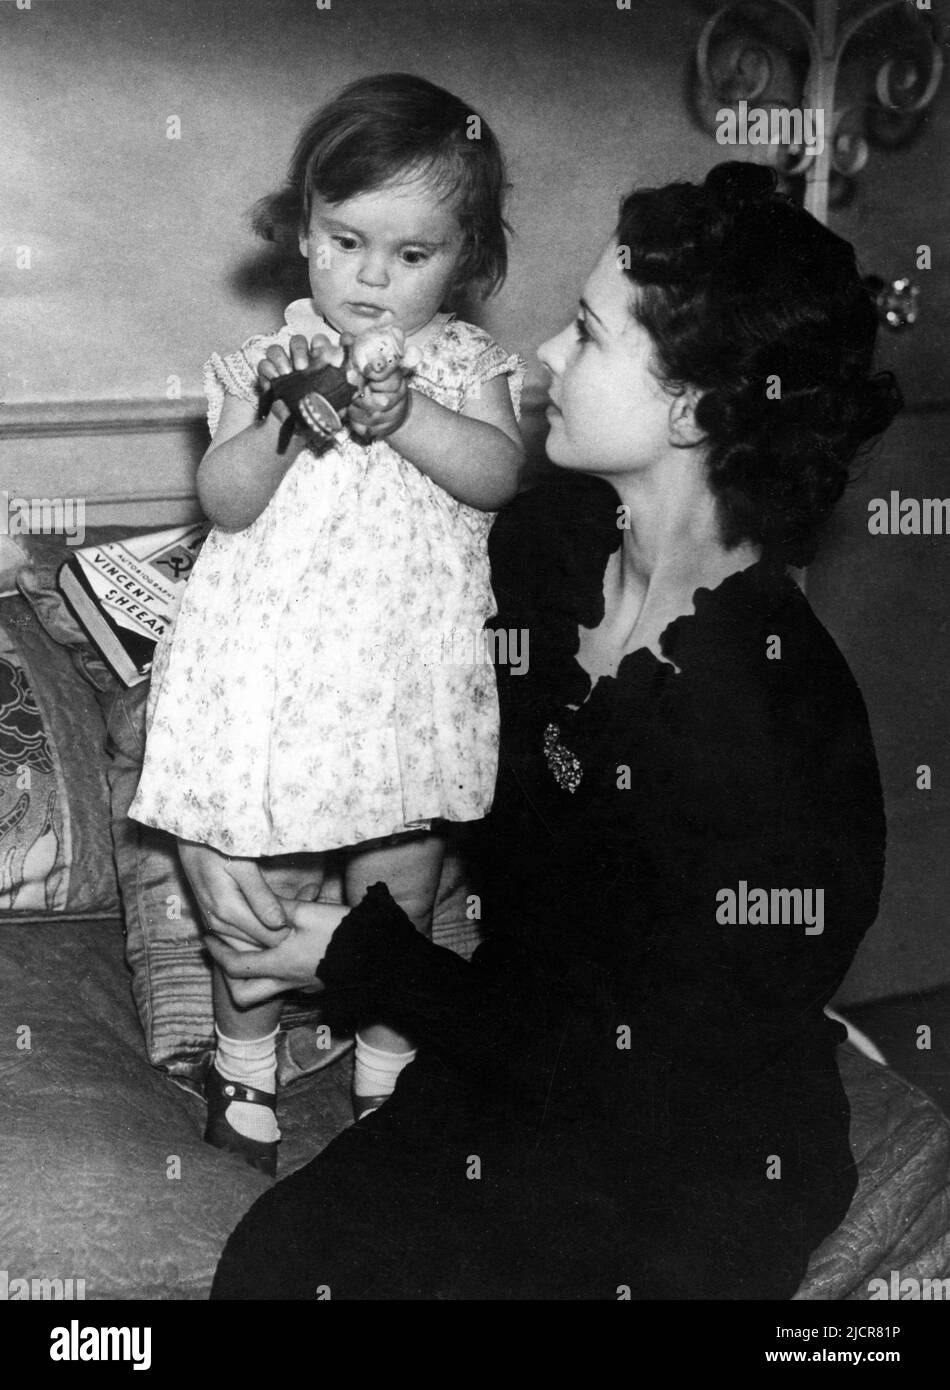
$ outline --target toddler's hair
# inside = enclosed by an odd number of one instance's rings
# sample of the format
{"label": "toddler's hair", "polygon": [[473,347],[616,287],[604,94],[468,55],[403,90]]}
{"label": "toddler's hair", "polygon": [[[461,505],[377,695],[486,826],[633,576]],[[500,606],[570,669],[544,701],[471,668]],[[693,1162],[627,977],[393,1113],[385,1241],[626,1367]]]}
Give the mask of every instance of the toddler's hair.
{"label": "toddler's hair", "polygon": [[393,72],[360,79],[348,85],[311,117],[299,138],[283,186],[257,203],[251,217],[255,232],[268,240],[292,242],[308,227],[314,195],[334,204],[403,180],[420,179],[452,202],[466,241],[456,272],[452,291],[471,289],[486,297],[500,287],[507,272],[507,223],[503,215],[507,183],[504,159],[495,135],[481,116],[449,92],[417,76]]}

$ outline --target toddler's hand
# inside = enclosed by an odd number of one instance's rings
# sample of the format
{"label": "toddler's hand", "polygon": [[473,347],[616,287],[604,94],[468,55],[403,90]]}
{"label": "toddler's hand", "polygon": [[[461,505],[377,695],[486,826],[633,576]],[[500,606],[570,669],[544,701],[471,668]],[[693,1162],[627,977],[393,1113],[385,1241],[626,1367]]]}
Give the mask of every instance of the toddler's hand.
{"label": "toddler's hand", "polygon": [[411,394],[408,383],[408,373],[397,363],[383,378],[375,380],[364,378],[364,385],[349,407],[348,419],[351,430],[360,437],[368,440],[385,438],[398,430],[405,423],[411,408]]}
{"label": "toddler's hand", "polygon": [[[313,337],[309,346],[303,335],[294,335],[289,342],[290,355],[278,344],[271,345],[258,365],[258,377],[262,390],[267,390],[276,379],[296,371],[330,365],[338,367],[343,365],[345,355],[342,347],[333,345],[327,337],[318,334]],[[280,423],[286,423],[291,413],[285,402],[275,399],[270,414]]]}
{"label": "toddler's hand", "polygon": [[226,938],[244,943],[245,948],[276,944],[288,937],[290,920],[281,900],[268,885],[256,860],[230,857],[209,846],[195,842],[179,841],[178,846],[180,862],[191,885],[209,931]]}

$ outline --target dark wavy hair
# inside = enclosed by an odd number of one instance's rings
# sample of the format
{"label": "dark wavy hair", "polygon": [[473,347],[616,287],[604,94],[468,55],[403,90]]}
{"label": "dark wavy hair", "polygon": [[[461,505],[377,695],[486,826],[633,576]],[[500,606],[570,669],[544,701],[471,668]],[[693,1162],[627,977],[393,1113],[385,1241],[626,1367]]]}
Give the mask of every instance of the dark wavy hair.
{"label": "dark wavy hair", "polygon": [[293,243],[308,226],[314,195],[334,204],[379,189],[401,178],[421,178],[452,202],[465,237],[465,247],[454,277],[453,293],[469,290],[486,297],[502,285],[507,271],[505,200],[508,186],[504,159],[496,137],[479,113],[442,88],[411,74],[392,73],[363,78],[348,85],[312,116],[300,134],[283,186],[257,203],[251,216],[255,233],[271,241]]}
{"label": "dark wavy hair", "polygon": [[774,170],[753,163],[727,162],[713,168],[702,185],[683,182],[632,193],[622,201],[617,238],[622,267],[636,286],[634,313],[654,342],[654,371],[670,390],[697,389],[696,421],[706,436],[708,479],[716,497],[723,541],[729,548],[749,539],[793,566],[807,563],[814,554],[816,531],[844,491],[850,463],[860,446],[886,428],[903,403],[893,374],[871,371],[877,328],[877,310],[857,271],[853,247],[777,191]]}

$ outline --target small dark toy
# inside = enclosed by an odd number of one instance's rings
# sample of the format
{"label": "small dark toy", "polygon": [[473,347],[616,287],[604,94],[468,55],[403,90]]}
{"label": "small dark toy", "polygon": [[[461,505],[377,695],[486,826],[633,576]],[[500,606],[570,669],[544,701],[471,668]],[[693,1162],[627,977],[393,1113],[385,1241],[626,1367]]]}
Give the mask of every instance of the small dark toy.
{"label": "small dark toy", "polygon": [[295,371],[276,378],[261,398],[258,411],[259,422],[266,418],[276,400],[282,400],[291,414],[282,427],[278,440],[278,453],[284,453],[294,432],[298,430],[307,437],[308,446],[318,452],[327,448],[344,423],[342,418],[358,389],[350,379],[359,374],[369,381],[378,380],[389,374],[398,362],[406,371],[412,371],[421,359],[415,347],[406,347],[405,336],[397,327],[369,328],[352,340],[343,367],[328,365]]}
{"label": "small dark toy", "polygon": [[257,419],[264,421],[276,400],[283,400],[291,414],[281,427],[277,447],[278,453],[284,454],[294,432],[299,429],[307,435],[310,447],[326,448],[343,425],[342,414],[349,406],[357,389],[350,381],[344,368],[326,365],[292,372],[275,379],[261,398]]}

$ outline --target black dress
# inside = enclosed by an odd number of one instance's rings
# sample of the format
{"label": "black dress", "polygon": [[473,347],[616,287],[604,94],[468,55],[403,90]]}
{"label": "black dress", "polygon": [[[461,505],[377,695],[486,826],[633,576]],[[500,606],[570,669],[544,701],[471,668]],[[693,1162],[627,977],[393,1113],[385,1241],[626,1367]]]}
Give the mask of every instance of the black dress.
{"label": "black dress", "polygon": [[573,479],[523,495],[497,521],[491,540],[497,633],[528,633],[528,670],[499,666],[503,755],[494,808],[484,830],[486,941],[470,964],[421,938],[379,884],[338,928],[319,970],[329,1005],[352,1017],[382,1019],[417,1041],[420,1051],[386,1106],[343,1133],[312,1162],[261,1198],[232,1235],[218,1270],[212,1297],[374,1299],[785,1299],[801,1282],[810,1252],[844,1217],[857,1181],[848,1141],[849,1112],[834,1056],[844,1031],[822,1014],[876,913],[882,878],[885,830],[878,773],[864,705],[844,659],[792,580],[763,561],[694,596],[695,614],[673,621],[661,640],[666,663],[640,649],[594,686],[576,660],[578,623],[592,628],[602,619],[604,565],[621,541],[613,489],[593,479]]}

